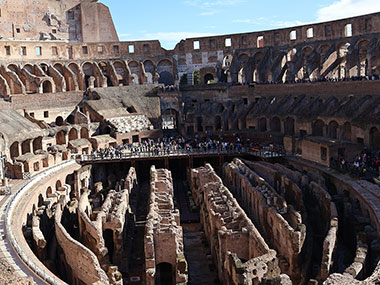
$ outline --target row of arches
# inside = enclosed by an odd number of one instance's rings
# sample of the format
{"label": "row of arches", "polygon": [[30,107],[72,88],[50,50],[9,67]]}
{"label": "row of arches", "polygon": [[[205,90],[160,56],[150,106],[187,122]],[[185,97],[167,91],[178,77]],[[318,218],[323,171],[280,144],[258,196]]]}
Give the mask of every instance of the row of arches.
{"label": "row of arches", "polygon": [[50,93],[72,91],[84,90],[90,87],[98,87],[121,86],[160,83],[167,85],[174,85],[176,77],[172,59],[162,59],[156,64],[151,60],[146,60],[142,63],[135,60],[127,61],[122,60],[108,61],[87,61],[79,63],[75,62],[64,63],[60,62],[49,64],[44,62],[35,64],[27,63],[23,65],[13,63],[6,65],[2,65],[0,69],[0,81],[1,83],[0,92],[3,97],[8,97],[13,94]]}
{"label": "row of arches", "polygon": [[85,139],[89,139],[89,133],[87,128],[85,127],[80,128],[80,130],[74,127],[75,128],[71,128],[69,131],[65,130],[61,130],[58,132],[57,133],[55,137],[56,139],[56,144],[59,145],[65,145],[70,141],[75,140],[80,138]]}
{"label": "row of arches", "polygon": [[350,42],[346,40],[334,43],[323,43],[318,45],[296,46],[290,47],[286,50],[282,49],[278,49],[274,50],[269,48],[256,50],[254,54],[244,53],[237,55],[229,54],[225,55],[222,64],[222,71],[220,77],[220,82],[228,82],[244,84],[254,82],[260,83],[267,82],[288,82],[305,80],[312,81],[330,79],[344,80],[345,79],[355,77],[378,76],[380,73],[380,56],[373,56],[380,50],[380,42],[375,39],[362,39],[358,41],[353,40]]}
{"label": "row of arches", "polygon": [[[27,139],[21,142],[17,141],[13,142],[10,146],[10,155],[11,159],[15,158],[28,153],[32,153],[36,154],[39,151],[43,150],[43,136],[38,137],[33,139]],[[61,130],[56,133],[55,138],[57,145],[66,145],[70,141],[75,140],[81,138],[89,139],[89,132],[87,128],[83,127],[79,129],[74,127],[69,130]]]}
{"label": "row of arches", "polygon": [[19,156],[29,153],[35,153],[42,149],[42,141],[43,139],[40,135],[39,137],[32,139],[27,139],[23,141],[19,142],[17,141],[13,142],[10,146],[10,155],[12,159]]}
{"label": "row of arches", "polygon": [[[316,136],[325,137],[337,140],[341,140],[349,142],[353,142],[353,136],[352,126],[350,122],[345,122],[341,124],[334,120],[332,120],[327,123],[320,119],[316,119],[311,124],[311,135]],[[275,133],[281,133],[292,136],[294,135],[305,135],[307,134],[306,130],[301,134],[301,132],[298,134],[296,132],[296,121],[293,117],[288,117],[283,120],[276,116],[274,116],[268,120],[266,117],[258,118],[258,131],[263,132],[269,131]],[[370,147],[374,149],[380,149],[380,130],[374,126],[368,129],[368,142]]]}

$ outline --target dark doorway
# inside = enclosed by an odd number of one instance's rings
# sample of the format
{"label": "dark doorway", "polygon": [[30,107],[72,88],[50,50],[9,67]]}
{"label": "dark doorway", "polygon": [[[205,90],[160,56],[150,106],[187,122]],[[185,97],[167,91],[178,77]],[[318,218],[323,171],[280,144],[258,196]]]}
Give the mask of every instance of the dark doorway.
{"label": "dark doorway", "polygon": [[173,284],[173,272],[172,265],[168,263],[159,263],[156,268],[155,285],[168,285]]}

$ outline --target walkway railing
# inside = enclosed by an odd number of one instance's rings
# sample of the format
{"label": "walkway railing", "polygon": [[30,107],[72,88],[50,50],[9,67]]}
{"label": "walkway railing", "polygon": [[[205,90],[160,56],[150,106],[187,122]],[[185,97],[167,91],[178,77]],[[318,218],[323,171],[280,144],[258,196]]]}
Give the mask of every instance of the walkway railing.
{"label": "walkway railing", "polygon": [[188,150],[182,149],[166,151],[162,150],[154,152],[150,152],[146,151],[142,152],[132,152],[112,153],[104,154],[100,153],[85,155],[87,154],[77,155],[76,159],[80,162],[93,162],[107,160],[117,161],[118,160],[127,160],[147,158],[153,158],[180,157],[184,157],[204,155],[250,155],[259,157],[264,158],[276,158],[283,157],[285,153],[265,150],[261,150],[255,151],[247,149],[243,147],[244,148],[231,150],[223,149],[214,149],[208,150],[196,149]]}

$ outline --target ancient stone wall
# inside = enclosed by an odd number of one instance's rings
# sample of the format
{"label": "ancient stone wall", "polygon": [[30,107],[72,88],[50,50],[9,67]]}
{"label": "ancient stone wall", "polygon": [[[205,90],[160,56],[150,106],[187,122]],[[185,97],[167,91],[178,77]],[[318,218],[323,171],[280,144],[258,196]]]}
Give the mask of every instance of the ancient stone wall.
{"label": "ancient stone wall", "polygon": [[333,202],[331,197],[325,188],[324,184],[320,184],[312,181],[309,186],[313,196],[318,204],[319,208],[318,212],[320,216],[321,222],[329,227],[323,231],[326,233],[327,232],[323,242],[322,263],[321,264],[320,274],[319,278],[322,280],[326,280],[329,275],[333,265],[333,258],[334,252],[336,248],[336,244],[338,236],[338,214],[335,203]]}
{"label": "ancient stone wall", "polygon": [[118,41],[118,37],[108,8],[103,4],[96,1],[80,0],[57,1],[51,0],[44,0],[39,2],[37,6],[29,1],[23,1],[11,0],[0,3],[2,26],[0,30],[1,37],[6,39],[44,41],[48,40],[78,42],[99,42]]}
{"label": "ancient stone wall", "polygon": [[[269,184],[271,180],[274,186],[274,177],[270,179],[270,169],[251,163],[252,170],[246,166],[243,162],[238,159],[234,159],[232,163],[227,164],[224,169],[224,176],[225,182],[234,194],[248,214],[262,231],[265,238],[273,248],[277,250],[280,257],[279,263],[282,271],[290,276],[295,283],[306,278],[304,268],[300,267],[300,256],[306,236],[306,227],[303,223],[301,212],[295,211],[294,207],[287,204],[286,200]],[[304,209],[302,201],[293,206]],[[268,171],[264,177],[257,173]],[[277,189],[284,189],[287,185],[282,185]],[[268,176],[268,182],[265,181]]]}
{"label": "ancient stone wall", "polygon": [[[378,256],[380,251],[376,207],[379,198],[376,190],[378,186],[366,181],[355,181],[348,177],[335,173],[331,173],[324,167],[313,165],[304,161],[297,161],[290,159],[291,165],[301,170],[308,171],[308,176],[312,178],[315,182],[310,182],[310,187],[313,191],[319,204],[324,203],[321,209],[321,219],[331,218],[323,244],[323,257],[321,267],[321,275],[326,276],[333,266],[331,258],[331,253],[334,259],[335,252],[334,245],[337,241],[335,238],[337,229],[336,208],[339,206],[341,210],[339,213],[339,226],[341,231],[345,237],[350,237],[352,250],[357,250],[350,265],[345,264],[345,274],[330,274],[325,283],[326,284],[342,284],[338,282],[346,282],[354,284],[359,283],[358,279],[364,279],[363,275],[369,267],[374,269],[372,276],[365,281],[374,280],[379,279],[379,273],[377,269],[379,264]],[[328,193],[324,187],[325,180],[329,182]],[[331,196],[335,198],[334,203],[330,203],[330,209],[328,206]],[[366,254],[370,250],[373,254]],[[317,179],[318,176],[323,179]]]}
{"label": "ancient stone wall", "polygon": [[164,264],[170,264],[173,283],[177,284],[187,282],[188,278],[187,273],[187,263],[184,255],[183,242],[183,235],[178,209],[174,209],[173,194],[174,196],[171,172],[165,169],[157,169],[152,165],[150,173],[150,190],[149,211],[147,217],[147,221],[145,229],[144,244],[145,258],[146,284],[155,284],[155,279],[160,278],[161,272],[161,266]]}
{"label": "ancient stone wall", "polygon": [[[122,284],[121,276],[116,265],[124,266],[124,254],[127,250],[124,245],[125,244],[123,239],[126,229],[126,215],[131,212],[131,207],[129,201],[129,196],[133,190],[137,187],[137,178],[135,168],[130,168],[126,177],[120,181],[116,181],[115,190],[110,190],[105,193],[101,182],[95,183],[95,193],[91,194],[92,198],[92,204],[89,200],[90,191],[86,188],[82,188],[78,208],[78,212],[80,239],[83,245],[90,249],[97,257],[100,263],[110,277],[112,284]],[[111,231],[113,235],[105,237],[106,231]],[[113,239],[108,241],[109,245],[107,246],[106,238]]]}
{"label": "ancient stone wall", "polygon": [[[210,245],[212,254],[218,267],[219,278],[226,284],[256,284],[264,279],[269,280],[280,277],[280,271],[277,263],[276,252],[270,249],[262,236],[237,202],[230,191],[223,185],[222,181],[215,173],[210,165],[206,163],[206,166],[191,170],[190,181],[193,196],[196,203],[200,208],[201,218],[201,222],[204,228],[207,239]],[[283,277],[290,282],[284,275]]]}
{"label": "ancient stone wall", "polygon": [[106,274],[101,267],[97,258],[96,255],[82,244],[72,238],[61,224],[62,211],[61,207],[64,205],[59,205],[56,210],[55,215],[55,224],[56,234],[57,240],[63,250],[65,257],[66,262],[71,269],[73,280],[74,283],[80,281],[88,284],[92,284],[97,282],[101,282],[103,284],[109,284],[109,280]]}

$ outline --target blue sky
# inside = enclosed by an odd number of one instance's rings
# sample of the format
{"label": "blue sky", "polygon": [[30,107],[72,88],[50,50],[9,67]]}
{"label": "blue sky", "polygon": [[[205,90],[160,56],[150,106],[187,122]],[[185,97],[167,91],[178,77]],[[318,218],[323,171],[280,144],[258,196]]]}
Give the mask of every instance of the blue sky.
{"label": "blue sky", "polygon": [[307,1],[303,0],[286,1],[276,0],[267,1],[245,0],[144,0],[137,1],[122,0],[100,0],[110,8],[119,37],[121,41],[132,40],[160,40],[162,46],[167,49],[172,49],[182,39],[194,37],[224,34],[249,32],[280,28],[337,19],[380,11],[380,0],[338,0],[334,1],[322,0]]}

